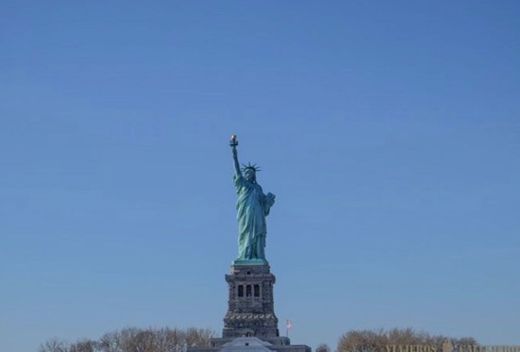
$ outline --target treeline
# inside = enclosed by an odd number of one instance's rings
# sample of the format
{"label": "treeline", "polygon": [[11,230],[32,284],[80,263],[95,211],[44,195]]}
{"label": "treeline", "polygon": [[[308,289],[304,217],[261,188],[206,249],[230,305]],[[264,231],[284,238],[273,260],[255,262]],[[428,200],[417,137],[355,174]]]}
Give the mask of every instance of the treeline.
{"label": "treeline", "polygon": [[49,340],[40,346],[39,352],[180,352],[185,351],[187,347],[209,347],[210,339],[215,336],[212,330],[192,328],[187,329],[153,328],[144,329],[134,328],[128,328],[107,333],[97,340],[84,339],[71,343],[55,338]]}
{"label": "treeline", "polygon": [[[192,328],[187,329],[151,328],[145,329],[128,328],[107,333],[97,340],[85,339],[70,343],[57,339],[51,339],[41,345],[38,352],[184,352],[189,347],[209,347],[211,338],[215,336],[213,330]],[[456,338],[439,335],[433,335],[423,332],[418,332],[413,329],[374,330],[353,330],[345,333],[339,339],[336,352],[387,352],[387,346],[397,345],[402,346],[435,346],[437,352],[442,352],[442,345],[447,342],[453,345],[478,345],[477,341],[472,337]],[[332,352],[326,344],[321,344],[316,348],[316,352]]]}
{"label": "treeline", "polygon": [[410,328],[405,329],[377,330],[354,330],[346,333],[340,337],[337,348],[337,352],[386,352],[386,346],[397,345],[405,346],[422,345],[435,346],[437,351],[442,351],[442,343],[449,342],[454,345],[477,345],[477,341],[473,337],[454,338],[441,335],[431,335],[425,332],[418,332]]}

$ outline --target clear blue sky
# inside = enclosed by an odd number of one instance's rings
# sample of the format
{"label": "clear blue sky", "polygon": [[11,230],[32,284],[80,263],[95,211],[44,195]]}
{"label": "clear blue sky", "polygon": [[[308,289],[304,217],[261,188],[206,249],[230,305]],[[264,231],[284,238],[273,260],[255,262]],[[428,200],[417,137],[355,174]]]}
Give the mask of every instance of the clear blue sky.
{"label": "clear blue sky", "polygon": [[241,161],[261,164],[260,185],[278,196],[270,215],[267,254],[278,280],[275,291],[277,317],[294,320],[293,341],[314,346],[323,341],[335,346],[338,337],[348,329],[409,327],[455,336],[473,336],[485,344],[520,344],[520,186],[520,4],[516,1],[177,1],[1,1],[0,30],[0,197],[0,339],[3,351],[35,351],[39,343],[54,335],[71,341],[83,337],[96,338],[106,331],[131,326],[208,327],[220,332],[228,298],[224,276],[236,253],[236,229],[229,134],[239,134]]}

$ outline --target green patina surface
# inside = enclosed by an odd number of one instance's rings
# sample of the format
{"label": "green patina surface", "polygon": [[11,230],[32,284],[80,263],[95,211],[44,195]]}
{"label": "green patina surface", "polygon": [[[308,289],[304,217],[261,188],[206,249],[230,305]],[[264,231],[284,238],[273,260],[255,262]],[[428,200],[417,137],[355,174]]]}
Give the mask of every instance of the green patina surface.
{"label": "green patina surface", "polygon": [[243,259],[245,260],[239,259],[237,259],[233,261],[233,265],[267,265],[268,263],[269,262],[265,259]]}
{"label": "green patina surface", "polygon": [[271,193],[264,194],[262,187],[256,182],[256,175],[258,168],[253,165],[248,165],[241,169],[238,162],[237,149],[238,142],[235,135],[233,136],[230,144],[232,148],[235,169],[234,182],[237,194],[237,205],[236,203],[238,226],[238,256],[234,264],[252,265],[256,264],[260,265],[267,264],[265,254],[266,236],[267,232],[266,223],[266,218],[271,208],[275,201],[275,196]]}

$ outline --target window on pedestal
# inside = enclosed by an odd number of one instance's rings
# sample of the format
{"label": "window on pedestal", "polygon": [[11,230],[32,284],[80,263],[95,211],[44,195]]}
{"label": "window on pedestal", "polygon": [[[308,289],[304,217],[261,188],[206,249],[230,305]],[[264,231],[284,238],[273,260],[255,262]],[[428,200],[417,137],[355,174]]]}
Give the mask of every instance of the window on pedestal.
{"label": "window on pedestal", "polygon": [[243,285],[239,285],[238,288],[238,297],[243,297],[244,295],[244,287]]}
{"label": "window on pedestal", "polygon": [[246,288],[246,297],[251,297],[252,295],[252,289],[251,285],[247,285]]}
{"label": "window on pedestal", "polygon": [[255,284],[254,287],[254,297],[260,297],[260,286],[257,284]]}

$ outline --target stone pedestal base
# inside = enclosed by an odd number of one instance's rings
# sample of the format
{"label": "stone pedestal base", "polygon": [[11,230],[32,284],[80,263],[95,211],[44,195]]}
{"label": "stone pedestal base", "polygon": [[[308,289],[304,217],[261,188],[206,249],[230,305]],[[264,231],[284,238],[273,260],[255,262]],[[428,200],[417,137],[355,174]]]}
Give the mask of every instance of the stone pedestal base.
{"label": "stone pedestal base", "polygon": [[231,268],[230,274],[226,275],[226,280],[229,286],[228,310],[224,319],[223,338],[227,338],[231,339],[246,336],[252,336],[264,339],[269,338],[277,338],[279,334],[277,326],[278,320],[274,312],[273,291],[273,286],[275,282],[275,276],[270,273],[270,268],[268,264],[233,264]]}
{"label": "stone pedestal base", "polygon": [[[271,338],[261,338],[261,340],[273,346],[289,346],[290,344],[290,339],[287,337],[275,337]],[[211,346],[214,347],[220,347],[233,341],[239,338],[212,338],[211,341]]]}
{"label": "stone pedestal base", "polygon": [[224,318],[224,325],[222,338],[215,338],[211,340],[211,348],[189,348],[188,352],[266,352],[270,351],[283,352],[311,352],[310,347],[305,345],[291,345],[288,337],[279,336],[278,320],[274,312],[273,287],[275,282],[275,277],[270,271],[269,264],[265,261],[235,261],[231,267],[230,273],[226,277],[229,288],[228,310]]}

